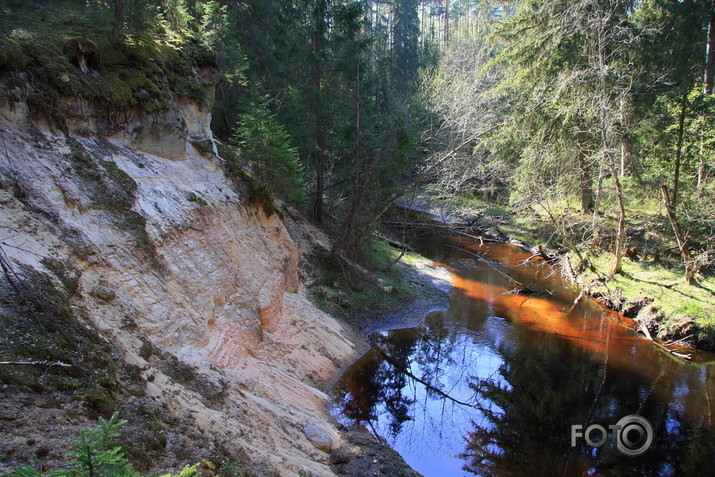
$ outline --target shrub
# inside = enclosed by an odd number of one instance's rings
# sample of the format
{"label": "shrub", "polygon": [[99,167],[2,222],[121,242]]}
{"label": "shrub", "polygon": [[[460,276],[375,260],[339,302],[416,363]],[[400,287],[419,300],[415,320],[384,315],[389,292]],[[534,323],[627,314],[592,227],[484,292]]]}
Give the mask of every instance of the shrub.
{"label": "shrub", "polygon": [[[80,438],[70,441],[73,447],[67,454],[71,464],[70,468],[54,471],[44,474],[29,466],[23,466],[17,469],[11,475],[19,477],[40,477],[44,476],[81,477],[129,477],[140,476],[133,469],[131,464],[127,459],[122,448],[114,442],[119,436],[119,428],[127,422],[120,421],[116,413],[108,420],[100,418],[100,423],[98,427],[92,429],[86,428],[80,431]],[[197,472],[197,464],[190,466],[185,466],[179,474],[165,474],[160,477],[190,477]]]}

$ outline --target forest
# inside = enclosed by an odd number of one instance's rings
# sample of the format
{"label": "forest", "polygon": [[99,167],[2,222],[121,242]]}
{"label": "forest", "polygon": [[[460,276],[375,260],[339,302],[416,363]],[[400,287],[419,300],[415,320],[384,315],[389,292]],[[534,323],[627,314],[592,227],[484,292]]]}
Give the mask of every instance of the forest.
{"label": "forest", "polygon": [[[331,234],[332,246],[327,262],[346,260],[369,263],[376,228],[389,207],[416,194],[426,194],[472,210],[475,218],[502,220],[509,235],[569,257],[569,269],[584,287],[596,289],[614,282],[629,295],[677,292],[678,300],[663,304],[664,311],[696,325],[702,342],[715,346],[711,301],[715,255],[715,96],[715,3],[711,0],[237,0],[33,0],[4,0],[0,5],[0,71],[28,70],[49,85],[31,97],[34,109],[52,116],[62,96],[79,95],[149,111],[163,107],[161,83],[171,83],[175,92],[212,104],[214,134],[226,161],[255,179],[263,192],[301,209]],[[183,81],[181,71],[191,67],[175,51],[220,71],[215,86]],[[81,76],[73,60],[99,72],[100,80]],[[127,75],[127,66],[143,63],[142,69]]]}
{"label": "forest", "polygon": [[[708,475],[714,453],[715,271],[715,0],[0,0],[0,442],[0,475],[304,476],[309,475]],[[632,418],[646,421],[637,443],[627,437]],[[592,428],[605,430],[598,445],[586,437]]]}

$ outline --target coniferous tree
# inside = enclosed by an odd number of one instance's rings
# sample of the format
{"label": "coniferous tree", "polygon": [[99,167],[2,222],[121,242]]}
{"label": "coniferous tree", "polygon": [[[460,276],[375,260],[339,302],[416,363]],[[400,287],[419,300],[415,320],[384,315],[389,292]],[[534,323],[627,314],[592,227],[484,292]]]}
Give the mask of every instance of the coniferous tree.
{"label": "coniferous tree", "polygon": [[231,141],[239,148],[251,166],[259,181],[269,186],[273,192],[296,203],[300,203],[304,197],[303,167],[298,156],[297,150],[291,143],[290,136],[270,108],[270,102],[268,97],[259,95],[257,88],[253,88],[251,94],[252,98],[244,109],[244,113],[240,116]]}
{"label": "coniferous tree", "polygon": [[398,90],[409,92],[416,80],[419,66],[419,35],[418,0],[401,0],[394,3],[393,24],[392,28],[393,42],[392,48],[394,57],[393,68],[394,81]]}

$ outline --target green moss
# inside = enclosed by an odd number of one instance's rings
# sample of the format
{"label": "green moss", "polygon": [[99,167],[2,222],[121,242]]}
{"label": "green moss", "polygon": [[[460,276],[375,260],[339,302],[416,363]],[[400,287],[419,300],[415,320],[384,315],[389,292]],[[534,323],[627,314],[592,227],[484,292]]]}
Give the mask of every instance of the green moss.
{"label": "green moss", "polygon": [[217,382],[211,380],[205,375],[199,372],[192,366],[178,359],[175,355],[157,348],[154,353],[159,360],[160,369],[178,383],[196,392],[204,398],[204,403],[210,407],[215,408],[222,403],[226,396],[228,385],[222,379]]}
{"label": "green moss", "polygon": [[127,210],[118,218],[116,223],[117,227],[126,232],[131,236],[133,241],[137,248],[143,252],[145,256],[156,269],[162,269],[162,264],[158,259],[156,249],[154,244],[146,231],[146,219],[140,214],[132,210]]}
{"label": "green moss", "polygon": [[147,37],[121,41],[99,32],[82,35],[75,34],[80,30],[70,27],[61,31],[45,31],[37,28],[13,29],[11,34],[0,38],[0,72],[29,71],[32,75],[33,91],[29,100],[32,112],[36,117],[44,116],[63,126],[63,113],[59,99],[63,97],[81,97],[117,110],[137,108],[146,113],[165,110],[180,96],[186,96],[207,107],[212,98],[209,90],[196,75],[196,66],[217,64],[215,56],[205,48],[187,41],[177,46]]}
{"label": "green moss", "polygon": [[71,264],[49,257],[41,259],[41,263],[61,281],[68,296],[73,296],[77,291],[79,284],[80,272],[72,267]]}
{"label": "green moss", "polygon": [[92,202],[93,207],[109,212],[114,217],[114,224],[129,235],[136,246],[152,264],[156,268],[161,269],[161,264],[158,260],[155,248],[146,230],[146,220],[142,215],[132,209],[135,203],[138,187],[135,181],[112,161],[92,156],[79,141],[69,138],[68,143],[72,151],[68,157],[83,189]]}
{"label": "green moss", "polygon": [[95,207],[120,215],[131,209],[134,203],[137,189],[137,183],[114,163],[115,162],[92,157],[80,142],[70,137],[68,143],[72,151],[68,157],[75,171],[81,180],[80,182],[92,201]]}
{"label": "green moss", "polygon": [[202,154],[206,156],[210,156],[214,154],[213,146],[213,142],[207,139],[208,140],[197,140],[191,141],[191,144]]}
{"label": "green moss", "polygon": [[105,74],[102,82],[96,86],[95,93],[98,99],[104,100],[119,109],[131,107],[135,102],[133,90],[125,78],[123,73],[119,72],[109,72]]}
{"label": "green moss", "polygon": [[194,99],[201,105],[205,105],[209,102],[210,96],[209,90],[197,79],[192,77],[188,77],[182,74],[176,73],[170,77],[173,92],[179,96],[185,96]]}
{"label": "green moss", "polygon": [[76,394],[74,399],[81,401],[86,408],[91,412],[103,417],[111,417],[115,409],[115,400],[105,389],[99,388],[92,388],[85,394]]}
{"label": "green moss", "polygon": [[203,198],[199,196],[195,193],[192,192],[187,195],[187,199],[188,201],[197,203],[201,206],[207,206],[208,204]]}
{"label": "green moss", "polygon": [[79,379],[71,377],[65,377],[54,375],[49,375],[44,378],[45,387],[49,389],[53,389],[65,392],[75,393],[81,390],[85,384]]}

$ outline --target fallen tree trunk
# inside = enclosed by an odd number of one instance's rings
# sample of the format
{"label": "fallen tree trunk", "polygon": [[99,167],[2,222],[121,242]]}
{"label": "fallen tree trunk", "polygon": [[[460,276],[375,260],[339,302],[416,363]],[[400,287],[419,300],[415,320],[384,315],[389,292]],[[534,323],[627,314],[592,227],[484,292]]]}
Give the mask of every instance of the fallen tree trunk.
{"label": "fallen tree trunk", "polygon": [[441,230],[467,230],[465,229],[478,230],[485,227],[476,226],[469,224],[443,224],[424,222],[412,222],[390,221],[385,220],[380,222],[384,225],[393,226],[397,226],[405,228],[427,228]]}
{"label": "fallen tree trunk", "polygon": [[640,331],[646,336],[646,338],[662,350],[672,355],[685,361],[691,360],[693,354],[687,354],[681,353],[667,347],[675,343],[665,346],[660,343],[654,339],[646,326],[642,324],[637,330]]}

